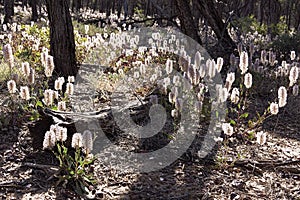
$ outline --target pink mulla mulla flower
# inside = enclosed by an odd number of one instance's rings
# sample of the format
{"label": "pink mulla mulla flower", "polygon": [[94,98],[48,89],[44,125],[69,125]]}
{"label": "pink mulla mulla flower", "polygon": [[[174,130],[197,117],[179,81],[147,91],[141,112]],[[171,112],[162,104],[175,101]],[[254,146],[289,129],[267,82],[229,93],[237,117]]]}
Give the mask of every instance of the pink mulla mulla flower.
{"label": "pink mulla mulla flower", "polygon": [[5,60],[6,60],[9,65],[10,68],[13,68],[14,66],[14,59],[11,45],[10,44],[6,44],[3,48],[3,52]]}
{"label": "pink mulla mulla flower", "polygon": [[83,146],[83,141],[82,134],[80,133],[74,133],[72,137],[71,147],[72,146],[74,148],[79,148]]}
{"label": "pink mulla mulla flower", "polygon": [[28,78],[27,76],[28,83],[32,85],[33,84],[35,83],[35,70],[32,68],[30,68],[30,72]]}
{"label": "pink mulla mulla flower", "polygon": [[167,59],[166,64],[166,69],[165,69],[167,74],[171,74],[173,70],[173,61],[169,59]]}
{"label": "pink mulla mulla flower", "polygon": [[261,53],[261,62],[264,66],[267,62],[267,54],[266,50],[262,50]]}
{"label": "pink mulla mulla flower", "polygon": [[293,87],[292,91],[293,95],[294,96],[298,96],[299,92],[299,85],[295,84]]}
{"label": "pink mulla mulla flower", "polygon": [[28,62],[24,62],[21,64],[21,68],[22,72],[25,76],[29,76],[30,74],[30,68],[31,70],[29,63]]}
{"label": "pink mulla mulla flower", "polygon": [[289,78],[290,82],[289,86],[290,84],[290,87],[294,85],[297,81],[299,76],[299,70],[297,66],[293,66],[290,71]]}
{"label": "pink mulla mulla flower", "polygon": [[43,143],[43,147],[44,151],[46,149],[51,149],[55,146],[56,140],[56,134],[52,131],[47,131],[45,134]]}
{"label": "pink mulla mulla flower", "polygon": [[71,83],[67,83],[66,88],[66,94],[71,95],[75,94],[74,93],[74,85]]}
{"label": "pink mulla mulla flower", "polygon": [[270,113],[273,115],[277,115],[279,111],[279,105],[277,103],[273,102],[270,104]]}
{"label": "pink mulla mulla flower", "polygon": [[252,74],[248,73],[246,74],[245,75],[244,80],[244,84],[247,89],[251,88],[252,84]]}
{"label": "pink mulla mulla flower", "polygon": [[16,93],[17,89],[16,86],[16,82],[13,80],[11,80],[7,82],[7,87],[10,94]]}
{"label": "pink mulla mulla flower", "polygon": [[93,135],[91,131],[87,130],[85,130],[82,135],[82,141],[83,147],[85,151],[84,153],[87,155],[93,150]]}
{"label": "pink mulla mulla flower", "polygon": [[53,103],[53,90],[49,89],[48,89],[44,91],[44,103],[48,106],[52,105]]}
{"label": "pink mulla mulla flower", "polygon": [[215,77],[216,73],[215,61],[213,60],[208,59],[206,63],[207,71],[208,76],[211,78]]}
{"label": "pink mulla mulla flower", "polygon": [[245,74],[248,70],[249,62],[248,53],[244,51],[243,51],[240,56],[240,61],[239,65],[241,72],[241,74]]}
{"label": "pink mulla mulla flower", "polygon": [[296,55],[295,51],[291,51],[290,57],[292,61],[295,60],[296,56]]}
{"label": "pink mulla mulla flower", "polygon": [[217,62],[216,67],[218,72],[220,73],[222,69],[224,61],[222,57],[218,57],[220,58],[217,58]]}
{"label": "pink mulla mulla flower", "polygon": [[58,111],[65,111],[66,109],[66,102],[65,101],[61,101],[59,102],[58,103]]}
{"label": "pink mulla mulla flower", "polygon": [[45,73],[46,77],[51,77],[55,67],[54,65],[54,61],[52,56],[49,55],[45,58],[47,59],[46,62],[45,69]]}
{"label": "pink mulla mulla flower", "polygon": [[222,103],[225,102],[226,102],[227,99],[229,95],[229,93],[227,89],[228,88],[223,88],[220,90],[220,94],[219,98]]}
{"label": "pink mulla mulla flower", "polygon": [[179,110],[174,109],[171,111],[171,115],[173,118],[177,118],[179,114],[178,111]]}
{"label": "pink mulla mulla flower", "polygon": [[266,132],[261,131],[256,133],[257,143],[261,145],[265,144],[266,142],[267,135]]}
{"label": "pink mulla mulla flower", "polygon": [[196,68],[199,69],[201,64],[202,57],[199,51],[197,51],[195,55],[195,59],[194,63]]}
{"label": "pink mulla mulla flower", "polygon": [[21,86],[20,89],[20,97],[25,100],[29,100],[30,98],[30,94],[28,86]]}
{"label": "pink mulla mulla flower", "polygon": [[227,81],[232,84],[233,84],[233,83],[235,80],[235,73],[233,72],[231,72],[227,74],[226,81]]}
{"label": "pink mulla mulla flower", "polygon": [[286,100],[287,98],[287,89],[283,86],[281,86],[278,90],[278,99],[281,99]]}
{"label": "pink mulla mulla flower", "polygon": [[239,101],[240,92],[239,92],[238,88],[233,88],[232,91],[230,98],[231,102],[235,104],[237,104]]}
{"label": "pink mulla mulla flower", "polygon": [[233,135],[234,130],[233,129],[233,128],[230,123],[223,123],[222,125],[222,129],[224,133],[224,134],[229,136]]}
{"label": "pink mulla mulla flower", "polygon": [[56,140],[62,142],[66,141],[67,139],[67,128],[62,127],[58,126],[55,134],[56,136]]}

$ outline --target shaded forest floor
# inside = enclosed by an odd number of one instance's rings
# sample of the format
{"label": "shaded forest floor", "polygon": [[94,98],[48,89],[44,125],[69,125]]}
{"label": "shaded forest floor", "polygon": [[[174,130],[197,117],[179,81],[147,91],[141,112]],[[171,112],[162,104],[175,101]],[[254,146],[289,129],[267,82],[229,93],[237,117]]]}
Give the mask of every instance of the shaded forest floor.
{"label": "shaded forest floor", "polygon": [[[229,140],[227,145],[222,145],[219,141],[212,152],[205,159],[199,159],[197,150],[201,144],[200,137],[197,137],[186,153],[170,165],[158,171],[147,173],[135,173],[124,171],[119,171],[112,166],[108,165],[101,160],[97,160],[93,165],[94,172],[99,184],[95,186],[93,198],[98,199],[300,199],[300,129],[299,122],[300,114],[299,110],[300,98],[296,97],[290,100],[285,110],[278,115],[267,120],[262,129],[268,133],[266,145],[259,146],[254,140],[243,140],[243,137],[233,137]],[[31,122],[23,122],[20,126],[16,116],[16,125],[11,125],[1,130],[0,139],[0,196],[4,199],[75,199],[79,198],[72,192],[60,186],[55,188],[55,180],[52,176],[56,172],[50,167],[58,164],[54,156],[49,152],[41,151],[41,144],[45,129],[49,128],[51,122],[43,121],[41,126],[36,126]],[[132,145],[130,140],[126,135],[118,134],[109,136],[115,143],[124,147]],[[265,96],[261,96],[253,103],[251,108],[253,112],[262,107],[265,101]],[[36,127],[33,134],[28,127]],[[5,108],[0,106],[1,112],[5,112]]]}

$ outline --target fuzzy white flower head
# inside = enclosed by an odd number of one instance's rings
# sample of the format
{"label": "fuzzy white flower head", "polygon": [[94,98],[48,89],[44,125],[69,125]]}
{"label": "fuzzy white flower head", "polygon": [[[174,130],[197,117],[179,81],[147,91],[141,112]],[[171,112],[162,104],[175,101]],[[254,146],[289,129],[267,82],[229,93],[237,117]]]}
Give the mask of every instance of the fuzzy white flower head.
{"label": "fuzzy white flower head", "polygon": [[219,91],[219,101],[223,103],[224,102],[227,100],[229,94],[227,88],[221,88]]}
{"label": "fuzzy white flower head", "polygon": [[61,101],[59,102],[58,103],[58,111],[65,111],[66,109],[66,102],[65,101]]}
{"label": "fuzzy white flower head", "polygon": [[85,130],[82,135],[83,143],[83,147],[85,151],[85,154],[89,154],[93,149],[93,135],[91,131],[87,130]]}
{"label": "fuzzy white flower head", "polygon": [[167,74],[171,74],[173,70],[173,61],[169,59],[167,59],[166,64],[166,69],[165,69]]}
{"label": "fuzzy white flower head", "polygon": [[261,131],[256,133],[257,143],[261,145],[265,144],[266,142],[267,135],[266,132]]}
{"label": "fuzzy white flower head", "polygon": [[74,148],[79,148],[83,146],[83,141],[82,134],[80,133],[74,133],[73,137],[72,135],[72,139],[71,146]]}
{"label": "fuzzy white flower head", "polygon": [[279,107],[277,103],[272,102],[270,105],[270,113],[273,115],[277,115],[279,111]]}
{"label": "fuzzy white flower head", "polygon": [[178,111],[179,110],[174,109],[171,111],[171,115],[173,118],[177,118],[179,114]]}
{"label": "fuzzy white flower head", "polygon": [[293,66],[290,71],[289,77],[290,83],[289,85],[292,86],[297,82],[299,75],[299,70],[297,66]]}
{"label": "fuzzy white flower head", "polygon": [[51,149],[55,146],[56,138],[56,134],[52,131],[47,131],[45,134],[43,144],[43,149]]}
{"label": "fuzzy white flower head", "polygon": [[12,93],[16,93],[17,89],[16,86],[16,82],[13,80],[11,80],[7,82],[7,86],[9,93],[14,94]]}
{"label": "fuzzy white flower head", "polygon": [[30,74],[30,66],[28,62],[24,62],[21,64],[21,68],[22,72],[25,76],[29,76]]}
{"label": "fuzzy white flower head", "polygon": [[10,44],[6,44],[3,48],[3,52],[5,60],[7,61],[11,69],[12,67],[13,69],[14,63],[14,59],[11,45]]}
{"label": "fuzzy white flower head", "polygon": [[233,133],[233,128],[230,123],[223,123],[222,126],[222,130],[223,130],[225,135],[231,136]]}
{"label": "fuzzy white flower head", "polygon": [[246,74],[245,75],[244,80],[244,84],[247,89],[251,88],[252,84],[252,74],[248,73]]}
{"label": "fuzzy white flower head", "polygon": [[54,64],[53,56],[47,55],[46,58],[45,73],[46,77],[51,77],[55,67]]}
{"label": "fuzzy white flower head", "polygon": [[71,95],[75,94],[74,93],[74,85],[71,83],[67,83],[66,88],[66,94]]}
{"label": "fuzzy white flower head", "polygon": [[239,101],[239,96],[240,94],[238,88],[233,88],[230,98],[231,102],[235,104],[237,104]]}
{"label": "fuzzy white flower head", "polygon": [[282,99],[284,101],[288,100],[287,99],[287,89],[283,86],[281,86],[278,90],[278,99]]}
{"label": "fuzzy white flower head", "polygon": [[75,81],[75,77],[73,76],[68,76],[68,82],[70,83],[74,83]]}
{"label": "fuzzy white flower head", "polygon": [[290,56],[292,61],[295,60],[296,56],[296,55],[295,51],[291,51],[291,52]]}
{"label": "fuzzy white flower head", "polygon": [[57,127],[55,135],[56,133],[56,140],[59,141],[63,142],[67,140],[67,128],[62,127],[58,126]]}
{"label": "fuzzy white flower head", "polygon": [[299,92],[299,85],[295,84],[297,85],[294,85],[292,90],[293,96],[298,96]]}
{"label": "fuzzy white flower head", "polygon": [[53,90],[49,89],[48,89],[44,91],[44,103],[48,106],[53,104]]}
{"label": "fuzzy white flower head", "polygon": [[200,68],[201,62],[203,59],[203,58],[198,50],[195,55],[195,59],[194,63],[196,68],[199,69]]}
{"label": "fuzzy white flower head", "polygon": [[222,69],[224,61],[222,57],[218,57],[220,58],[217,58],[217,63],[216,67],[218,72],[220,73]]}
{"label": "fuzzy white flower head", "polygon": [[233,84],[233,83],[235,80],[235,73],[233,72],[231,72],[227,74],[226,81],[227,81],[232,84]]}
{"label": "fuzzy white flower head", "polygon": [[35,70],[32,68],[30,68],[30,73],[28,77],[27,77],[29,85],[30,84],[34,84],[35,82]]}
{"label": "fuzzy white flower head", "polygon": [[25,100],[29,100],[30,98],[30,94],[28,86],[21,86],[20,89],[20,97]]}
{"label": "fuzzy white flower head", "polygon": [[55,79],[54,89],[58,91],[61,90],[62,90],[62,88],[63,84],[61,80],[57,79],[56,81]]}
{"label": "fuzzy white flower head", "polygon": [[216,68],[215,64],[216,65],[214,60],[212,60],[208,59],[206,63],[207,71],[208,76],[211,78],[215,77],[216,73]]}
{"label": "fuzzy white flower head", "polygon": [[245,74],[248,70],[249,61],[248,54],[247,52],[243,51],[240,56],[240,62],[239,66],[241,70],[241,74]]}

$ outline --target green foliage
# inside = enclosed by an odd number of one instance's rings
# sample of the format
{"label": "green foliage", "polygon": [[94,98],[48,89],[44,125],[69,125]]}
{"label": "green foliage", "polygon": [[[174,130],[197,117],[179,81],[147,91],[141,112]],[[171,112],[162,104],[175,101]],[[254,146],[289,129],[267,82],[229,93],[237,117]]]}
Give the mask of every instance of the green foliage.
{"label": "green foliage", "polygon": [[242,34],[258,32],[256,33],[264,35],[268,34],[275,35],[281,35],[287,32],[288,28],[285,22],[284,17],[281,17],[279,23],[275,24],[268,25],[263,23],[262,25],[259,21],[258,23],[257,19],[252,15],[250,16],[237,19],[230,23],[236,27],[242,32]]}
{"label": "green foliage", "polygon": [[270,46],[270,47],[276,51],[281,53],[281,54],[285,55],[286,59],[289,56],[291,51],[293,51],[300,52],[300,35],[299,33],[295,34],[286,33],[282,35],[280,35],[274,39]]}
{"label": "green foliage", "polygon": [[265,24],[260,24],[257,20],[252,14],[251,16],[240,18],[235,20],[231,22],[233,26],[237,27],[241,32],[246,34],[247,33],[253,33],[257,31],[259,34],[263,34],[263,35],[267,34],[268,28]]}
{"label": "green foliage", "polygon": [[53,150],[53,152],[59,161],[60,172],[58,176],[58,180],[57,185],[62,184],[65,186],[69,186],[73,188],[75,192],[81,195],[85,194],[88,190],[88,186],[95,183],[93,176],[89,170],[89,166],[94,162],[95,158],[82,155],[81,148],[76,148],[75,153],[74,151],[74,156],[70,155],[68,148],[61,143],[57,142],[56,146],[57,148],[57,152]]}

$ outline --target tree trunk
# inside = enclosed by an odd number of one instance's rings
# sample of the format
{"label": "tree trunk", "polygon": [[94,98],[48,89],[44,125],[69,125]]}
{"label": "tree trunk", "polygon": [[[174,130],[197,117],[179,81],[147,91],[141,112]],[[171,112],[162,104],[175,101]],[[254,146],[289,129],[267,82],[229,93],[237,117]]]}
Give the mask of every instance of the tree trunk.
{"label": "tree trunk", "polygon": [[196,26],[194,22],[193,16],[192,16],[190,7],[189,2],[189,1],[176,0],[176,3],[177,9],[179,12],[179,16],[181,29],[183,32],[185,34],[190,37],[196,41],[200,44],[201,44],[201,40]]}
{"label": "tree trunk", "polygon": [[72,12],[77,11],[77,13],[80,9],[81,7],[82,9],[82,0],[72,0],[72,2],[71,6]]}
{"label": "tree trunk", "polygon": [[35,22],[36,22],[38,18],[37,6],[38,2],[37,1],[39,0],[30,0],[30,5],[32,9],[32,15],[31,20]]}
{"label": "tree trunk", "polygon": [[10,23],[12,21],[12,17],[14,14],[14,0],[4,0],[4,10],[5,14],[4,23]]}
{"label": "tree trunk", "polygon": [[231,38],[227,30],[226,26],[227,25],[223,22],[221,13],[217,10],[214,1],[198,0],[196,2],[196,8],[198,8],[202,16],[206,19],[208,24],[212,29],[216,35],[218,39],[218,43],[222,49],[223,49],[229,52],[233,50],[235,46],[235,44]]}
{"label": "tree trunk", "polygon": [[54,56],[55,70],[60,76],[67,76],[76,75],[78,70],[77,65],[75,51],[75,47],[74,32],[70,14],[67,0],[46,0],[46,3],[50,25],[50,53]]}

